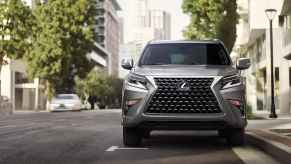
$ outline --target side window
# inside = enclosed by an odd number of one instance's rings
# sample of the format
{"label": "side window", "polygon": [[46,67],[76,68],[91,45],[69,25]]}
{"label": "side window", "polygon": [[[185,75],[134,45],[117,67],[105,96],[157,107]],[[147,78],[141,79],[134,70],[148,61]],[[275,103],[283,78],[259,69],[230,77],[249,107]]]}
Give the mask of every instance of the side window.
{"label": "side window", "polygon": [[228,59],[226,55],[224,50],[221,48],[220,48],[218,52],[218,55],[221,61],[224,61],[224,64],[227,64]]}
{"label": "side window", "polygon": [[212,44],[214,45],[209,45],[207,50],[208,56],[207,63],[211,65],[229,65],[230,63],[229,59],[222,45]]}

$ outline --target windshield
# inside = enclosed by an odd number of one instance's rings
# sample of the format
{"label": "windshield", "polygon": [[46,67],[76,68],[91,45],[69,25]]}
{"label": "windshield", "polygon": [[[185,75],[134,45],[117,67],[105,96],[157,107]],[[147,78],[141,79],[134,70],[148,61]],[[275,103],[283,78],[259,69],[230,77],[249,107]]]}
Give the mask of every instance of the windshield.
{"label": "windshield", "polygon": [[230,65],[231,63],[229,58],[224,49],[221,45],[217,44],[193,43],[178,43],[176,44],[155,44],[147,46],[144,52],[140,61],[140,65]]}
{"label": "windshield", "polygon": [[72,95],[58,95],[54,98],[56,99],[69,100],[75,100],[78,98],[76,96]]}

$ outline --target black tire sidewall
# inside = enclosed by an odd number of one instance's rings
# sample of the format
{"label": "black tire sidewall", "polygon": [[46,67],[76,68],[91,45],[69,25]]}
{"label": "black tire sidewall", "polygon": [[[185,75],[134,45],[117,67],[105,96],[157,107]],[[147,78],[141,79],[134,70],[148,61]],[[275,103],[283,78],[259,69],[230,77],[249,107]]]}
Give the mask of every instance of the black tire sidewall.
{"label": "black tire sidewall", "polygon": [[232,146],[240,146],[245,144],[245,129],[243,128],[241,129],[231,129],[228,131],[227,138],[228,143]]}
{"label": "black tire sidewall", "polygon": [[123,142],[125,146],[135,147],[140,146],[141,142],[141,135],[138,129],[134,128],[131,128],[123,127]]}

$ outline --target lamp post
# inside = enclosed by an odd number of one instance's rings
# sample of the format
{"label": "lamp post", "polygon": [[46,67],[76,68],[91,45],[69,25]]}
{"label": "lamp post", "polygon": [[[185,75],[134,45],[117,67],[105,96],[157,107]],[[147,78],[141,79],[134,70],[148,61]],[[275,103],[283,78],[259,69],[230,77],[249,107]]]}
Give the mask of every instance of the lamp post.
{"label": "lamp post", "polygon": [[275,18],[277,11],[276,9],[266,9],[265,12],[269,20],[270,26],[270,48],[271,64],[271,112],[269,116],[271,118],[277,118],[277,115],[275,110],[274,93],[274,74],[273,57],[273,19]]}

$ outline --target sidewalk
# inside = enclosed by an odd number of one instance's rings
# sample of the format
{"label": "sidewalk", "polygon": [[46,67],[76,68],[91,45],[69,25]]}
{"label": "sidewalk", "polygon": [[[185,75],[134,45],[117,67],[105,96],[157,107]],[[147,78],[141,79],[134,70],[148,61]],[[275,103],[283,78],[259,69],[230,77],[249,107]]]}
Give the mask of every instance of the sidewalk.
{"label": "sidewalk", "polygon": [[255,120],[249,120],[249,124],[247,128],[247,140],[249,143],[254,145],[260,148],[267,153],[268,153],[282,163],[287,163],[289,164],[291,160],[291,115],[289,114],[285,115],[279,114],[277,119],[272,119],[268,118],[268,114],[261,114],[255,116],[261,119]]}
{"label": "sidewalk", "polygon": [[1,101],[1,96],[0,98],[0,116],[4,116],[11,115],[13,113],[12,109],[12,105],[8,102]]}

